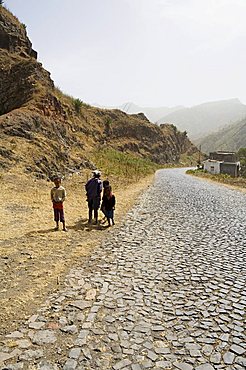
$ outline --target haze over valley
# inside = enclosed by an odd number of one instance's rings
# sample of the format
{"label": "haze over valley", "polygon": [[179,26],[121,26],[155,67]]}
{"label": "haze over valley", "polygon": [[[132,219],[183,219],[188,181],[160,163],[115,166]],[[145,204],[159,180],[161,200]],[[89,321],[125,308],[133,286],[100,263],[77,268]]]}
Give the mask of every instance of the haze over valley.
{"label": "haze over valley", "polygon": [[141,107],[129,102],[116,107],[109,108],[119,109],[129,114],[144,113],[147,118],[158,125],[166,123],[173,124],[181,131],[186,131],[188,135],[195,144],[201,145],[204,152],[222,149],[225,150],[237,150],[241,147],[246,147],[246,133],[243,129],[246,116],[246,105],[242,104],[238,98],[204,103],[196,106],[190,107],[177,106],[172,108],[166,107]]}

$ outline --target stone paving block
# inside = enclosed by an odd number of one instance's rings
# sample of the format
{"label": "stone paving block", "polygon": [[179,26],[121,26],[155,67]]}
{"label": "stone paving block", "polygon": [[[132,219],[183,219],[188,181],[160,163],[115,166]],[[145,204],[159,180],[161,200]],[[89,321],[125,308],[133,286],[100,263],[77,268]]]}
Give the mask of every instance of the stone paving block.
{"label": "stone paving block", "polygon": [[212,354],[210,358],[210,362],[213,364],[215,364],[219,365],[221,362],[221,353],[217,352],[216,352]]}
{"label": "stone paving block", "polygon": [[34,350],[29,349],[31,350],[26,350],[26,351],[19,355],[19,359],[22,360],[28,361],[41,358],[43,357],[43,351],[42,349]]}
{"label": "stone paving block", "polygon": [[37,369],[40,370],[59,370],[58,366],[57,365],[52,363],[45,360],[43,360],[38,364]]}
{"label": "stone paving block", "polygon": [[193,366],[187,363],[183,362],[175,362],[173,363],[174,367],[175,367],[181,370],[193,370]]}
{"label": "stone paving block", "polygon": [[78,330],[76,325],[67,325],[69,326],[65,326],[59,329],[62,331],[62,332],[70,334],[74,334],[77,333]]}
{"label": "stone paving block", "polygon": [[241,356],[238,356],[237,358],[236,356],[235,363],[245,367],[246,369],[246,358]]}
{"label": "stone paving block", "polygon": [[57,339],[54,332],[50,330],[41,330],[37,332],[36,332],[33,337],[32,340],[33,343],[39,345],[49,344],[52,343],[56,342]]}
{"label": "stone paving block", "polygon": [[195,366],[195,370],[213,370],[215,369],[211,364],[207,363],[205,364],[200,365],[196,367]]}
{"label": "stone paving block", "polygon": [[148,369],[153,367],[153,362],[150,360],[146,359],[142,361],[141,365],[143,369]]}
{"label": "stone paving block", "polygon": [[81,348],[77,347],[78,348],[72,348],[70,351],[68,356],[70,357],[68,358],[77,359],[78,359],[80,355],[81,351]]}
{"label": "stone paving block", "polygon": [[29,326],[28,324],[29,328],[38,330],[45,326],[45,322],[30,322]]}
{"label": "stone paving block", "polygon": [[77,365],[77,361],[76,361],[73,359],[68,359],[65,364],[63,368],[63,370],[72,370],[76,369]]}
{"label": "stone paving block", "polygon": [[234,364],[233,363],[235,358],[235,354],[231,352],[226,352],[225,354],[224,352],[223,359],[224,363],[228,365]]}
{"label": "stone paving block", "polygon": [[132,364],[131,366],[131,370],[142,370],[142,367],[138,364]]}
{"label": "stone paving block", "polygon": [[242,347],[238,345],[233,344],[230,348],[230,352],[231,351],[237,354],[238,355],[243,355],[241,354],[245,353],[245,349]]}
{"label": "stone paving block", "polygon": [[118,362],[114,365],[113,364],[113,368],[114,370],[118,370],[122,369],[127,366],[131,365],[132,363],[131,361],[127,359],[124,359]]}
{"label": "stone paving block", "polygon": [[172,367],[172,366],[171,362],[162,360],[163,361],[157,361],[156,364],[157,368],[162,369],[171,369]]}

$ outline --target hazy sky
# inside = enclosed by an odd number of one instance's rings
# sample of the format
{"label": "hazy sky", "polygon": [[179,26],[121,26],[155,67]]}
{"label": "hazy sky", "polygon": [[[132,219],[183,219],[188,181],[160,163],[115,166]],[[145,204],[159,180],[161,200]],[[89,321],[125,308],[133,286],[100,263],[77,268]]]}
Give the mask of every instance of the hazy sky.
{"label": "hazy sky", "polygon": [[41,0],[5,0],[5,4],[27,27],[28,35],[33,44],[33,48],[38,51],[38,58],[46,69],[51,72],[51,76],[57,86],[65,92],[86,102],[110,106],[130,101],[142,106],[165,106],[184,105],[189,106],[208,101],[232,98],[236,97],[246,104],[246,0]]}

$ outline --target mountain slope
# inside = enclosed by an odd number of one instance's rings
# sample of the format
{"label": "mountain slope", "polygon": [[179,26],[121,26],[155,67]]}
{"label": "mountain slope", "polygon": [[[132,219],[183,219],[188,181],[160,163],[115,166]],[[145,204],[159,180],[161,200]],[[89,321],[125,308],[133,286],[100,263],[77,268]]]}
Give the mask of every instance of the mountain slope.
{"label": "mountain slope", "polygon": [[203,139],[195,141],[196,145],[201,145],[202,152],[208,153],[212,151],[220,150],[233,151],[237,151],[241,148],[246,147],[246,119],[239,122],[230,125],[226,125],[225,127],[218,131],[203,138]]}
{"label": "mountain slope", "polygon": [[133,114],[144,113],[144,114],[149,120],[150,121],[154,123],[164,116],[171,113],[184,108],[183,106],[176,106],[171,108],[167,107],[142,107],[130,102],[128,102],[116,107],[108,107],[108,109],[118,109],[124,112],[129,114]]}
{"label": "mountain slope", "polygon": [[177,126],[181,130],[186,130],[189,136],[193,139],[197,139],[209,134],[219,128],[227,124],[229,124],[245,118],[246,116],[246,105],[242,104],[238,99],[231,99],[227,100],[206,103],[189,108],[182,109],[175,112],[167,115],[161,119],[157,122],[158,124],[165,123],[171,123]]}
{"label": "mountain slope", "polygon": [[117,108],[129,114],[140,113],[144,113],[147,118],[152,122],[154,123],[158,121],[159,119],[165,115],[167,115],[176,111],[183,108],[182,106],[176,106],[171,108],[167,107],[141,107],[136,105],[132,103],[125,103]]}

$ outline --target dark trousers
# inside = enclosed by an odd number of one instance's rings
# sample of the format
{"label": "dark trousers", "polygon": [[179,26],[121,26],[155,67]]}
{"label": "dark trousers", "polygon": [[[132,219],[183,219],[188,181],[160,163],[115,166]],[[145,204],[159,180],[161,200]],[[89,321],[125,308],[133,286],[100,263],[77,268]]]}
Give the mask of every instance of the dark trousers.
{"label": "dark trousers", "polygon": [[98,210],[100,206],[100,198],[92,198],[94,199],[88,200],[89,216],[89,221],[93,220],[92,219],[92,215],[94,210],[94,217],[96,220],[97,222],[98,218]]}

